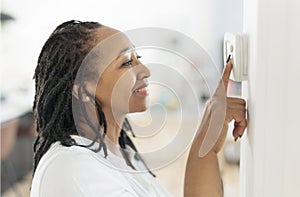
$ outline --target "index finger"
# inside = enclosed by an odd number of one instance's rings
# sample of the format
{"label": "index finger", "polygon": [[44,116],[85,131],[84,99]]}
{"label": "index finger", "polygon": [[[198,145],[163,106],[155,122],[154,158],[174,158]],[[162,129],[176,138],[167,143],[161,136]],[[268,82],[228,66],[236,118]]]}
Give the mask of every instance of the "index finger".
{"label": "index finger", "polygon": [[225,67],[221,78],[222,81],[226,90],[227,90],[228,83],[230,75],[232,68],[233,67],[232,62],[230,58],[230,56],[229,56]]}

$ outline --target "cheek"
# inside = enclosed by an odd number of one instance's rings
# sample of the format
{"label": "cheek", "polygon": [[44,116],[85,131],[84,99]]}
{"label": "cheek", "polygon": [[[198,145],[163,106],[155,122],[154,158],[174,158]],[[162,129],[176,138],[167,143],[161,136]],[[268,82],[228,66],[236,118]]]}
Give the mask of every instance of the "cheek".
{"label": "cheek", "polygon": [[135,77],[132,72],[126,72],[126,73],[119,77],[117,81],[116,80],[112,91],[112,101],[115,101],[112,103],[120,107],[118,108],[122,108],[122,110],[129,111],[125,109],[128,109],[130,100],[132,93],[132,91],[136,81]]}
{"label": "cheek", "polygon": [[136,77],[135,77],[134,73],[130,72],[122,73],[112,73],[109,75],[105,75],[105,77],[101,78],[97,87],[97,99],[99,99],[102,105],[106,106],[107,107],[114,108],[114,110],[123,111],[128,111],[130,99],[132,94],[132,90],[136,81]]}
{"label": "cheek", "polygon": [[106,80],[100,80],[97,86],[96,92],[96,96],[95,94],[97,100],[100,101],[100,102],[102,106],[106,106],[110,103],[109,102],[111,96],[111,92],[110,88],[106,82]]}
{"label": "cheek", "polygon": [[112,94],[113,87],[114,87],[115,80],[112,76],[114,76],[108,72],[104,72],[98,82],[96,90],[96,95],[95,95],[97,100],[100,101],[100,102],[102,106],[106,106],[110,105],[110,102]]}

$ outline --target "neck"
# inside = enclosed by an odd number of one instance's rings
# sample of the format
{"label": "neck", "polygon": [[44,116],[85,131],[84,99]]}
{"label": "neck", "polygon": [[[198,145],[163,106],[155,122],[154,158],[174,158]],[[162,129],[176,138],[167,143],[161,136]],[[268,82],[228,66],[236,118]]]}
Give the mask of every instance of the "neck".
{"label": "neck", "polygon": [[125,114],[119,115],[121,114],[112,113],[111,109],[107,109],[103,108],[103,110],[107,124],[107,135],[106,135],[110,142],[116,145],[120,144],[119,143],[119,138],[123,123],[125,118]]}
{"label": "neck", "polygon": [[[120,135],[121,129],[125,118],[125,114],[118,114],[112,113],[112,109],[108,108],[102,108],[103,111],[105,115],[105,117],[107,124],[107,130],[106,141],[111,144],[114,145],[119,145],[118,139]],[[89,125],[86,120],[80,112],[82,110],[78,109],[76,110],[77,114],[77,115],[75,119],[77,128],[78,130],[83,132],[83,136],[86,138],[93,140],[95,138],[95,134],[92,129]],[[94,114],[95,108],[93,104],[91,103],[85,103],[86,112],[89,119],[92,123],[93,125],[97,126],[98,122],[97,115]]]}

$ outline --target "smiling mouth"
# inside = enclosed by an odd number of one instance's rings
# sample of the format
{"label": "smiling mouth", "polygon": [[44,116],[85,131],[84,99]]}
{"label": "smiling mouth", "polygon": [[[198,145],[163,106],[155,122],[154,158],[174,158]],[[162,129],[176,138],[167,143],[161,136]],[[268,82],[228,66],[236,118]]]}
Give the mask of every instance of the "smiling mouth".
{"label": "smiling mouth", "polygon": [[149,91],[148,86],[146,86],[141,88],[140,88],[133,91],[134,94],[137,94],[145,96],[149,95]]}

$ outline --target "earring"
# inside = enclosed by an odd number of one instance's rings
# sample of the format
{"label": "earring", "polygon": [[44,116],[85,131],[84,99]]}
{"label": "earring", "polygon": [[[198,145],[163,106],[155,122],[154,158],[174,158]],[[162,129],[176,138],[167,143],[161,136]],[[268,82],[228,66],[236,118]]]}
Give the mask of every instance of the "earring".
{"label": "earring", "polygon": [[88,96],[86,96],[86,101],[90,101],[90,97]]}

